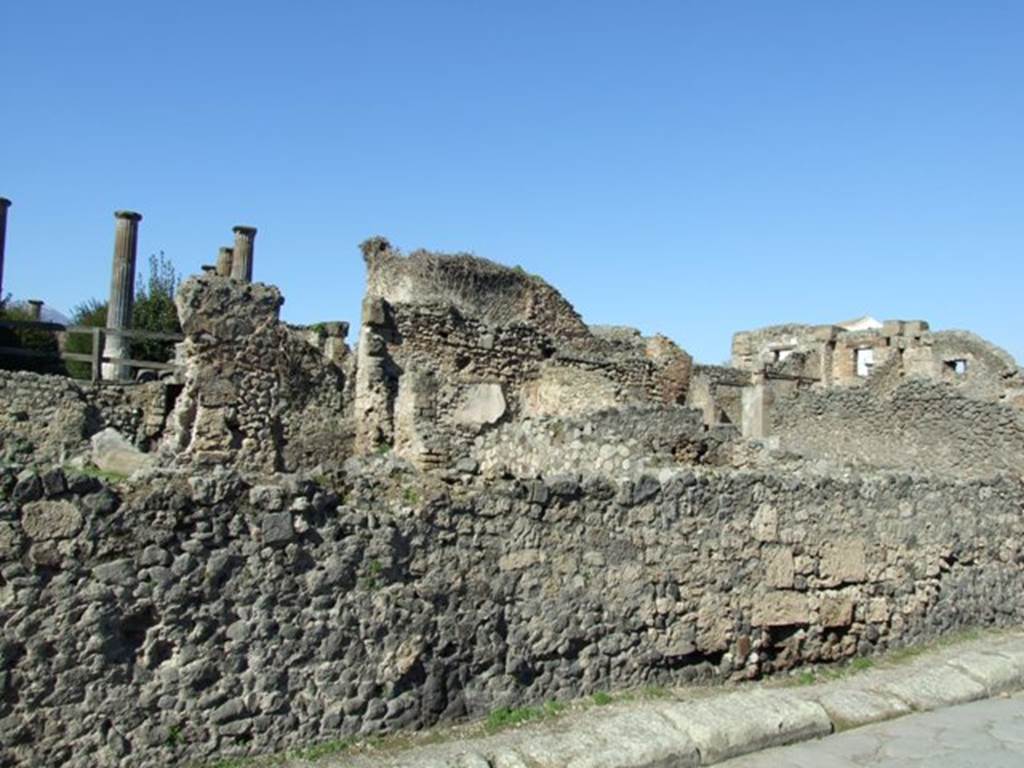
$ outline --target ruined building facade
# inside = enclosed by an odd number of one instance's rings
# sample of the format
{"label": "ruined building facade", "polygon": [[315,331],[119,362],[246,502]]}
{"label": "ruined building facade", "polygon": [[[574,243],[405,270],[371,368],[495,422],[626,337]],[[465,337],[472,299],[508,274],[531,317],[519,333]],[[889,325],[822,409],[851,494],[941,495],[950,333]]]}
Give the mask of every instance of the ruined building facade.
{"label": "ruined building facade", "polygon": [[[350,349],[342,321],[295,328],[279,320],[283,297],[274,286],[251,282],[251,231],[240,227],[235,252],[182,285],[176,301],[184,333],[177,377],[145,384],[91,382],[0,371],[0,766],[143,767],[198,763],[409,729],[613,689],[749,679],[810,663],[842,661],[944,636],[962,628],[1024,622],[1024,428],[1020,370],[1007,354],[968,333],[931,331],[924,322],[858,322],[819,327],[785,326],[737,334],[731,366],[698,365],[673,341],[628,329],[588,326],[558,292],[539,278],[470,256],[398,252],[380,238],[363,244],[369,282],[357,341]],[[125,479],[76,471],[90,455],[89,437],[112,428],[157,459]]]}

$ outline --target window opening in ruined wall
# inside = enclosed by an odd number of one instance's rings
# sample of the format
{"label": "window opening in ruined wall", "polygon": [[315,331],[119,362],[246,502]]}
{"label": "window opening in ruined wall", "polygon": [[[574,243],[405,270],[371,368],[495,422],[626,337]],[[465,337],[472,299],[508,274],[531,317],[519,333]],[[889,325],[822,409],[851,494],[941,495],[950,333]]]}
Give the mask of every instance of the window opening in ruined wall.
{"label": "window opening in ruined wall", "polygon": [[946,368],[949,372],[957,376],[965,376],[968,371],[968,361],[965,359],[954,359],[945,361]]}
{"label": "window opening in ruined wall", "polygon": [[874,348],[862,348],[855,350],[855,355],[856,375],[863,378],[870,377],[874,364]]}
{"label": "window opening in ruined wall", "polygon": [[783,361],[790,357],[795,350],[792,348],[774,349],[774,361],[779,362]]}

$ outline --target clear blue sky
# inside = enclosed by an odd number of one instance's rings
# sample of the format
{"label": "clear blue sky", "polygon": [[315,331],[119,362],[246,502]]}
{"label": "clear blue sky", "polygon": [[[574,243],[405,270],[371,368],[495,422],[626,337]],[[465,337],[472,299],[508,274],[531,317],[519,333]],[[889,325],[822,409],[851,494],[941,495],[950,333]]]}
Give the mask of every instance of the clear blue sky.
{"label": "clear blue sky", "polygon": [[379,233],[404,249],[466,250],[546,276],[593,323],[627,324],[668,334],[703,361],[723,361],[734,330],[787,321],[825,322],[863,315],[929,319],[933,326],[975,329],[1024,359],[1021,307],[1024,258],[1024,3],[1017,0],[538,1],[194,2],[32,2],[5,2],[0,19],[0,194],[12,198],[5,289],[64,309],[107,293],[115,208],[142,211],[140,257],[162,249],[185,274],[212,260],[238,223],[257,225],[255,277],[282,287],[288,321],[357,320],[365,272],[356,244]]}

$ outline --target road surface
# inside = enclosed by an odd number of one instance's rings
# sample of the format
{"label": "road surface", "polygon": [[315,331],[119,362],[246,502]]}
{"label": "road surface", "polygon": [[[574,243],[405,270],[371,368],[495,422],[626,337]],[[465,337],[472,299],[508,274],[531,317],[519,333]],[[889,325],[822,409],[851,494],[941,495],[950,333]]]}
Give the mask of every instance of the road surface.
{"label": "road surface", "polygon": [[1008,698],[996,698],[906,717],[845,732],[820,740],[765,751],[718,764],[725,768],[1024,768],[1024,692]]}

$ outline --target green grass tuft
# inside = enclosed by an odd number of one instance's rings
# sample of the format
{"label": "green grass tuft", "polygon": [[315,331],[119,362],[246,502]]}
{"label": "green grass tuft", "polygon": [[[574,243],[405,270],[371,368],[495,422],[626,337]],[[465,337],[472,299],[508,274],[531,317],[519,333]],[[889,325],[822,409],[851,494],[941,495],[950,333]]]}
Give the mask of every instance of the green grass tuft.
{"label": "green grass tuft", "polygon": [[486,731],[493,732],[509,728],[544,717],[544,711],[538,708],[526,707],[519,708],[500,708],[493,711],[489,714],[484,724]]}

